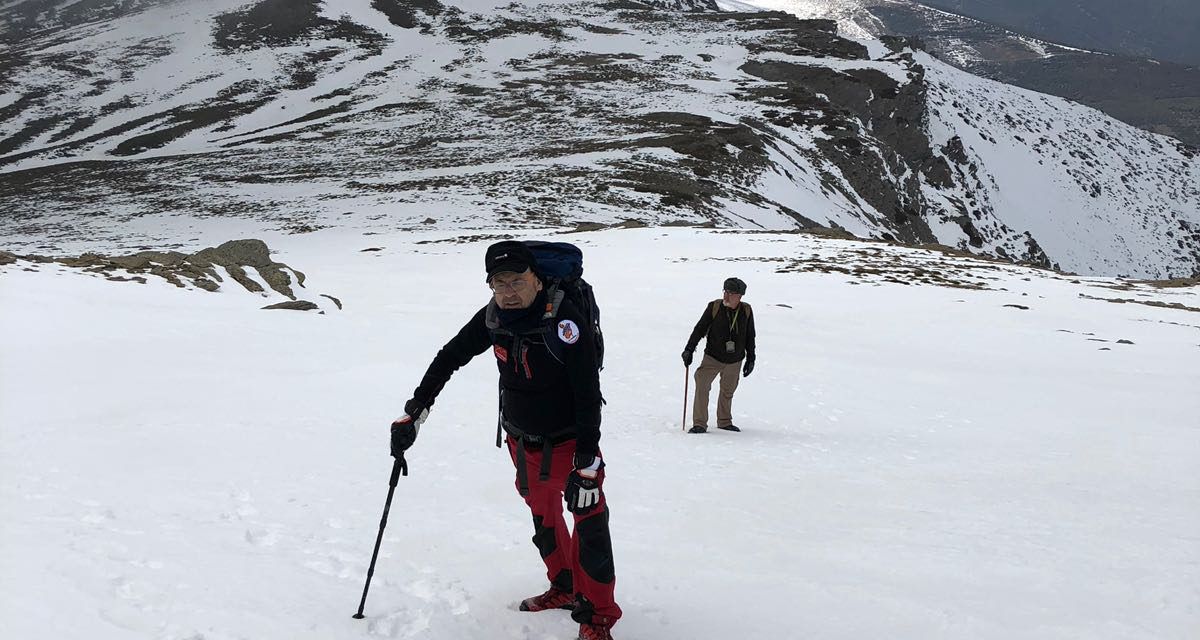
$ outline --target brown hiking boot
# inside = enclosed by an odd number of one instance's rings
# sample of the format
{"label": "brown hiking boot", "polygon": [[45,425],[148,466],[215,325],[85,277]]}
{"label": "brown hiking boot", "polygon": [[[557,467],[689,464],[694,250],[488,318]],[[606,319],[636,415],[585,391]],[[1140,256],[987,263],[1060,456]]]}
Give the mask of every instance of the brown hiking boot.
{"label": "brown hiking boot", "polygon": [[575,597],[572,593],[562,590],[555,586],[551,586],[545,593],[525,599],[521,602],[519,607],[520,611],[533,612],[554,609],[574,610],[575,606]]}
{"label": "brown hiking boot", "polygon": [[611,627],[602,625],[590,624],[585,623],[580,625],[578,640],[613,640],[611,633]]}

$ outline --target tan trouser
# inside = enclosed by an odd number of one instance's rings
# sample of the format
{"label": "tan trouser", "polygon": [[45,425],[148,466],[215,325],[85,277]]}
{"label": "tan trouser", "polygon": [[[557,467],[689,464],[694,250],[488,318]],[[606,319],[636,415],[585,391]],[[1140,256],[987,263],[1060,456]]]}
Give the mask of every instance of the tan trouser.
{"label": "tan trouser", "polygon": [[710,388],[715,378],[720,374],[720,386],[716,412],[718,428],[732,425],[732,401],[734,393],[739,383],[742,363],[738,362],[727,364],[721,362],[706,353],[694,375],[696,386],[693,413],[693,425],[708,428],[708,409]]}

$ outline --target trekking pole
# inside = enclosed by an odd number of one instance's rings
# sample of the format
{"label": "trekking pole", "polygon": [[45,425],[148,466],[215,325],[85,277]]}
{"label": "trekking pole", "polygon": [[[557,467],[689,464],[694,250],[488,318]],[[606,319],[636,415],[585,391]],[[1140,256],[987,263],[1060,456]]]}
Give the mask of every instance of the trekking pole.
{"label": "trekking pole", "polygon": [[685,381],[683,401],[683,414],[681,430],[686,432],[687,429],[686,424],[688,389],[688,385],[690,376],[690,365],[685,365]]}
{"label": "trekking pole", "polygon": [[374,570],[394,492],[401,474],[407,476],[408,472],[407,464],[402,454],[395,459],[389,482],[389,489],[386,500],[376,542],[367,574],[366,581],[357,613],[351,616],[355,619],[364,619],[363,611]]}

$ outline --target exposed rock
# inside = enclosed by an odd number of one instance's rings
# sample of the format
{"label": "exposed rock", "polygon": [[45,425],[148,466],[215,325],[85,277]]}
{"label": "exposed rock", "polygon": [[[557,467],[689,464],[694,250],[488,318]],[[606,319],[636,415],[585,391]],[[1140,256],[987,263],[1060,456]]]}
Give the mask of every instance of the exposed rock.
{"label": "exposed rock", "polygon": [[677,11],[718,11],[720,10],[715,0],[643,0],[645,4],[653,8]]}
{"label": "exposed rock", "polygon": [[1053,264],[1049,258],[1031,234],[1025,231],[1026,241],[1026,254],[1017,260],[1018,263],[1050,269],[1058,270],[1057,266]]}
{"label": "exposed rock", "polygon": [[[371,6],[386,15],[391,23],[402,28],[409,29],[428,25],[431,18],[436,17],[446,11],[446,7],[437,0],[372,0]],[[417,13],[424,14],[422,18]]]}
{"label": "exposed rock", "polygon": [[967,165],[969,161],[964,148],[962,140],[959,136],[954,136],[947,141],[943,146],[942,150],[944,155],[951,160],[960,165]]}
{"label": "exposed rock", "polygon": [[319,306],[312,302],[304,300],[294,300],[261,307],[265,310],[274,310],[278,309],[304,311],[319,309]]}
{"label": "exposed rock", "polygon": [[848,240],[859,240],[859,238],[852,233],[842,228],[818,226],[804,229],[802,232],[824,237]]}
{"label": "exposed rock", "polygon": [[865,60],[871,58],[865,45],[838,36],[836,23],[830,20],[803,20],[790,15],[764,11],[763,14],[736,14],[740,19],[739,27],[746,30],[755,29],[778,29],[779,31],[748,46],[750,53],[781,53],[789,55]]}
{"label": "exposed rock", "polygon": [[215,248],[207,248],[195,254],[188,260],[194,264],[205,266],[212,264],[218,264],[222,266],[235,265],[259,267],[268,266],[271,262],[267,245],[260,240],[249,239],[226,242]]}
{"label": "exposed rock", "polygon": [[[936,240],[923,216],[920,174],[933,175],[932,180],[944,187],[952,186],[953,180],[944,161],[939,164],[923,128],[926,106],[922,68],[911,66],[909,83],[901,84],[887,74],[871,69],[836,70],[831,68],[787,62],[750,60],[738,68],[745,73],[784,85],[754,92],[757,100],[772,99],[795,111],[787,117],[780,115],[771,121],[778,126],[820,126],[827,137],[815,141],[823,157],[831,160],[857,195],[887,218],[878,222],[891,230],[889,236],[906,243],[927,243]],[[826,189],[846,192],[846,186],[830,174],[822,178]]]}
{"label": "exposed rock", "polygon": [[[223,280],[217,267],[223,267],[233,280],[249,291],[258,293],[263,291],[262,284],[247,275],[246,268],[252,268],[273,290],[294,300],[291,274],[295,274],[297,285],[304,286],[304,274],[285,265],[271,261],[268,246],[260,240],[250,239],[226,242],[215,248],[207,248],[191,255],[173,251],[166,252],[146,251],[124,256],[105,256],[91,251],[76,257],[17,256],[7,252],[0,252],[0,265],[22,259],[40,263],[54,262],[91,273],[98,273],[111,280],[130,280],[142,283],[146,281],[142,274],[153,275],[181,288],[188,283],[206,291],[218,291]],[[135,277],[117,276],[116,271],[127,272]]]}
{"label": "exposed rock", "polygon": [[288,46],[307,39],[334,38],[360,42],[371,47],[381,47],[384,35],[345,19],[334,21],[321,15],[319,0],[260,0],[249,7],[217,16],[212,34],[214,46],[223,51],[229,51]]}
{"label": "exposed rock", "polygon": [[[193,280],[193,284],[197,287],[210,292],[215,292],[219,290],[219,284],[206,278],[198,278]],[[182,284],[176,281],[177,286],[182,286]]]}
{"label": "exposed rock", "polygon": [[1184,311],[1200,313],[1200,307],[1193,307],[1176,302],[1165,302],[1157,300],[1148,300],[1124,298],[1107,298],[1092,296],[1086,294],[1080,293],[1078,297],[1092,300],[1105,301],[1116,304],[1137,304],[1154,307],[1163,308],[1175,309]]}
{"label": "exposed rock", "polygon": [[912,36],[881,35],[880,40],[892,53],[900,53],[907,49],[926,50],[926,44],[921,38]]}
{"label": "exposed rock", "polygon": [[654,8],[647,2],[638,2],[634,0],[611,0],[611,1],[598,5],[602,8],[609,10],[623,10],[642,11]]}
{"label": "exposed rock", "polygon": [[[271,288],[291,298],[296,298],[291,287],[291,278],[285,270],[290,268],[280,264],[257,268],[258,273]],[[292,270],[295,273],[298,285],[303,286],[305,277],[303,273],[298,271]]]}
{"label": "exposed rock", "polygon": [[1145,281],[1145,283],[1158,288],[1182,288],[1187,287],[1200,286],[1200,277],[1194,277],[1190,278],[1180,278],[1164,280]]}
{"label": "exposed rock", "polygon": [[[260,284],[247,276],[243,267],[253,267],[262,279],[274,290],[292,299],[296,297],[291,287],[292,281],[286,270],[286,265],[272,262],[267,245],[260,240],[249,239],[226,242],[215,248],[205,249],[187,258],[187,262],[207,270],[215,276],[215,271],[210,270],[213,265],[223,266],[233,279],[250,291],[259,293],[263,290]],[[299,285],[303,285],[303,274],[296,272]]]}
{"label": "exposed rock", "polygon": [[327,294],[319,294],[323,297],[325,297],[334,302],[334,303],[340,311],[343,307],[341,302],[338,298],[331,296]]}

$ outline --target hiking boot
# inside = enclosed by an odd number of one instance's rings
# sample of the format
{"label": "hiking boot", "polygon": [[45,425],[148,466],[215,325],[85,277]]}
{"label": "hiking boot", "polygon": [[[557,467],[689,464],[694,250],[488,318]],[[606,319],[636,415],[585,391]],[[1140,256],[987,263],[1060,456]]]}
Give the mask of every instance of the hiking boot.
{"label": "hiking boot", "polygon": [[695,425],[687,432],[691,434],[705,433],[707,429],[706,427]]}
{"label": "hiking boot", "polygon": [[718,429],[734,432],[741,432],[740,428],[732,424],[724,426],[718,426]]}
{"label": "hiking boot", "polygon": [[554,609],[574,610],[575,606],[575,596],[570,592],[551,586],[545,593],[525,599],[519,605],[520,611],[533,612]]}
{"label": "hiking boot", "polygon": [[602,625],[584,623],[580,625],[578,640],[613,640],[611,633],[611,627]]}

